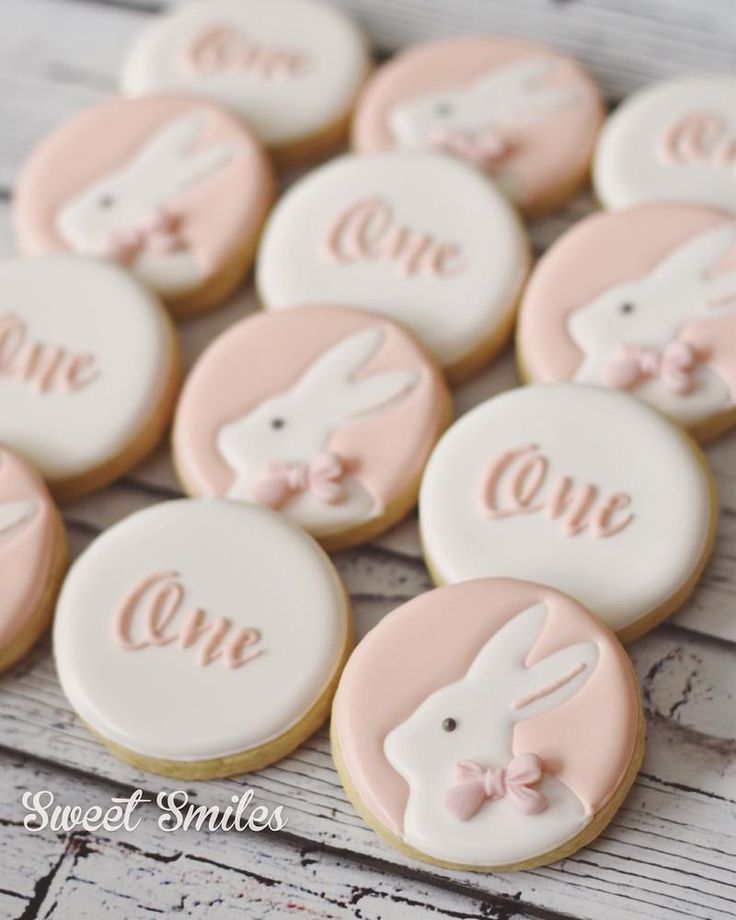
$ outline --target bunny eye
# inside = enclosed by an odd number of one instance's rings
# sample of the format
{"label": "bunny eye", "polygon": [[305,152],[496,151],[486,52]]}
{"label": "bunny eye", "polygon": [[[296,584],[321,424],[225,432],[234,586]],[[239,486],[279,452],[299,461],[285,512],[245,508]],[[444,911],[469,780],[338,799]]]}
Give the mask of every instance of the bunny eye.
{"label": "bunny eye", "polygon": [[104,209],[109,209],[115,204],[115,200],[113,196],[108,194],[105,194],[100,197],[98,201],[99,206]]}
{"label": "bunny eye", "polygon": [[436,104],[435,109],[435,113],[440,116],[446,116],[450,115],[453,111],[453,105],[446,101],[441,101]]}
{"label": "bunny eye", "polygon": [[630,314],[634,312],[635,308],[634,304],[630,302],[625,302],[621,304],[619,309],[622,314]]}
{"label": "bunny eye", "polygon": [[457,727],[458,723],[454,718],[448,717],[443,720],[442,725],[443,730],[447,732],[453,732]]}
{"label": "bunny eye", "polygon": [[270,424],[273,429],[278,430],[283,428],[286,424],[284,418],[276,417],[271,420]]}

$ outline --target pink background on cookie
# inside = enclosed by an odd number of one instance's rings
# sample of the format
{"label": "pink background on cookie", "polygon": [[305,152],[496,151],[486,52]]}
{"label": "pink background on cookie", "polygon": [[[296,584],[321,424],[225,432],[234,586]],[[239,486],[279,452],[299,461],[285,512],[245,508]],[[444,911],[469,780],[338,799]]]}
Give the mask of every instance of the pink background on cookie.
{"label": "pink background on cookie", "polygon": [[509,166],[521,184],[524,204],[533,209],[588,166],[604,115],[603,107],[597,87],[575,62],[543,46],[508,38],[467,37],[440,40],[420,45],[401,54],[382,67],[368,84],[359,100],[352,128],[352,144],[358,152],[373,152],[391,149],[395,144],[387,116],[394,105],[438,90],[458,88],[473,81],[489,69],[532,56],[545,56],[557,61],[553,74],[543,82],[544,88],[574,88],[581,94],[580,102],[544,120],[503,132],[516,149],[508,159]]}
{"label": "pink background on cookie", "polygon": [[228,261],[247,239],[258,231],[273,195],[274,182],[269,164],[256,141],[236,118],[200,100],[169,96],[154,96],[140,99],[115,99],[82,112],[42,142],[24,166],[17,189],[15,216],[20,247],[25,254],[36,255],[65,250],[67,246],[56,230],[56,217],[60,208],[95,182],[127,164],[156,131],[177,117],[196,110],[205,116],[205,130],[192,147],[192,152],[222,141],[237,145],[238,154],[211,175],[198,182],[169,204],[183,215],[185,232],[191,241],[194,255],[204,267],[216,269]]}
{"label": "pink background on cookie", "polygon": [[[553,382],[572,379],[583,357],[567,330],[567,322],[572,313],[612,286],[644,277],[666,255],[692,237],[732,218],[713,210],[672,204],[642,206],[623,211],[597,213],[580,222],[559,240],[538,263],[523,298],[517,333],[525,368],[535,382]],[[702,320],[684,327],[682,338],[710,356],[707,363],[724,379],[736,401],[736,315]],[[714,268],[725,269],[730,259],[723,259]]]}
{"label": "pink background on cookie", "polygon": [[377,352],[363,367],[355,379],[394,369],[419,369],[422,376],[411,391],[345,426],[333,436],[328,447],[348,460],[352,471],[377,497],[388,503],[410,486],[439,433],[447,403],[447,391],[440,374],[421,346],[399,327],[385,319],[349,308],[315,306],[259,313],[230,328],[209,347],[188,378],[176,416],[174,434],[177,468],[190,488],[198,495],[225,495],[235,476],[216,448],[217,431],[223,424],[236,420],[268,398],[288,390],[319,355],[350,334],[376,324],[386,330],[386,338]]}
{"label": "pink background on cookie", "polygon": [[540,601],[548,604],[548,616],[542,633],[526,663],[531,664],[571,643],[591,639],[599,645],[599,659],[595,672],[577,694],[554,711],[517,724],[513,736],[513,755],[532,751],[542,758],[545,770],[568,785],[591,812],[596,813],[613,794],[630,763],[636,743],[639,707],[637,686],[629,660],[613,634],[573,600],[549,588],[509,579],[481,579],[444,587],[417,597],[389,615],[363,639],[346,666],[335,699],[334,718],[344,761],[360,798],[381,823],[399,835],[408,798],[408,785],[391,766],[382,750],[386,735],[405,720],[432,692],[463,677],[480,649],[512,617]]}
{"label": "pink background on cookie", "polygon": [[56,511],[46,487],[39,475],[16,455],[0,447],[0,505],[7,502],[32,501],[38,506],[34,516],[4,538],[0,533],[0,647],[6,647],[21,632],[40,601],[47,584],[54,553],[54,540],[56,532]]}

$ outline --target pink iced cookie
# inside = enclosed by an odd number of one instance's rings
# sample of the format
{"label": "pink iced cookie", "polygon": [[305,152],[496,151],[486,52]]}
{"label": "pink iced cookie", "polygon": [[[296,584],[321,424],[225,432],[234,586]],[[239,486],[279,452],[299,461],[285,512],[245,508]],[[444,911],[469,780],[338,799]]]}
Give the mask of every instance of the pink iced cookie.
{"label": "pink iced cookie", "polygon": [[5,669],[23,656],[47,626],[66,564],[66,540],[60,517],[41,477],[21,457],[0,446],[0,670]]}
{"label": "pink iced cookie", "polygon": [[566,233],[539,263],[525,292],[518,330],[518,352],[523,374],[535,382],[570,380],[610,386],[639,396],[702,438],[712,437],[736,422],[736,221],[716,211],[684,205],[658,204],[589,217]]}
{"label": "pink iced cookie", "polygon": [[220,303],[241,281],[251,264],[257,237],[274,194],[271,168],[256,139],[240,121],[210,104],[182,97],[155,96],[132,100],[115,99],[80,113],[45,140],[26,163],[17,186],[16,226],[21,251],[34,255],[66,250],[111,259],[130,269],[179,315],[199,311]]}
{"label": "pink iced cookie", "polygon": [[604,112],[599,92],[593,82],[574,61],[550,49],[511,38],[486,36],[443,39],[416,46],[401,54],[380,69],[364,91],[355,116],[352,133],[353,146],[361,153],[399,148],[442,150],[466,159],[494,177],[518,206],[531,215],[551,210],[573,195],[585,180]]}
{"label": "pink iced cookie", "polygon": [[423,465],[450,416],[449,395],[440,374],[421,346],[394,323],[356,310],[327,306],[314,306],[257,315],[243,320],[220,336],[201,357],[185,386],[174,424],[175,465],[188,492],[196,496],[220,496],[255,502],[280,510],[331,549],[364,541],[393,524],[414,505]]}
{"label": "pink iced cookie", "polygon": [[531,582],[488,578],[442,588],[417,597],[384,618],[359,644],[343,672],[333,707],[332,747],[345,788],[364,818],[390,842],[418,858],[445,865],[474,869],[512,869],[544,864],[571,853],[597,836],[612,818],[634,778],[643,754],[642,719],[635,676],[628,658],[612,633],[572,598]]}

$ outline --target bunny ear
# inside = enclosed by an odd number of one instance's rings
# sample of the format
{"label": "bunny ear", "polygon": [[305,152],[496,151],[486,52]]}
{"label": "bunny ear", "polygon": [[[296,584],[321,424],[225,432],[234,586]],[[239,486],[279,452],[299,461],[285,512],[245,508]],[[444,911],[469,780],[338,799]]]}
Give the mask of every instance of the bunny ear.
{"label": "bunny ear", "polygon": [[481,76],[471,86],[472,92],[483,95],[492,93],[495,98],[502,99],[503,94],[529,90],[549,73],[553,66],[553,62],[549,58],[539,57],[532,57],[509,65],[492,69]]}
{"label": "bunny ear", "polygon": [[385,337],[385,331],[379,326],[373,326],[341,340],[313,362],[301,377],[298,386],[300,390],[311,390],[316,397],[335,388],[344,389],[351,379],[367,362],[380,347]]}
{"label": "bunny ear", "polygon": [[139,151],[136,157],[136,162],[141,165],[164,164],[174,166],[178,164],[186,152],[200,135],[203,128],[203,117],[197,113],[191,113],[173,119],[162,126],[146,143]]}
{"label": "bunny ear", "polygon": [[222,143],[208,147],[189,155],[177,168],[177,176],[180,189],[186,188],[198,183],[229,163],[235,155],[235,148],[233,144]]}
{"label": "bunny ear", "polygon": [[29,501],[17,501],[0,504],[0,543],[4,540],[9,538],[23,524],[29,521],[35,513],[36,507],[34,503]]}
{"label": "bunny ear", "polygon": [[510,666],[524,669],[526,659],[542,631],[547,615],[547,606],[543,602],[528,608],[517,615],[492,636],[478,654],[469,668],[467,676],[476,679],[486,679],[492,683],[496,678],[500,667],[506,672]]}
{"label": "bunny ear", "polygon": [[377,374],[366,379],[350,384],[345,394],[347,405],[346,414],[352,417],[358,416],[377,408],[389,402],[401,394],[413,388],[419,380],[419,372],[412,370],[396,370]]}
{"label": "bunny ear", "polygon": [[511,702],[511,710],[517,720],[527,719],[555,709],[576,694],[594,672],[599,656],[599,650],[597,644],[591,641],[584,641],[567,647],[548,656],[536,664],[526,669],[519,683],[523,688],[523,693]]}
{"label": "bunny ear", "polygon": [[718,276],[711,280],[709,276],[720,260],[736,243],[736,222],[730,222],[695,236],[669,254],[657,264],[651,273],[651,277],[659,281],[665,281],[676,283],[697,281],[702,283],[706,289]]}

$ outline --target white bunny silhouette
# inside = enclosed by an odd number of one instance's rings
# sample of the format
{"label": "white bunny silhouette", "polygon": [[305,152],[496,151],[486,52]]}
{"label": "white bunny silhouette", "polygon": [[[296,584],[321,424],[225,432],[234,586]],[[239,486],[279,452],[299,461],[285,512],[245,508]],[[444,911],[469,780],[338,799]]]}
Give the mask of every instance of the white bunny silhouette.
{"label": "white bunny silhouette", "polygon": [[[323,535],[345,526],[366,520],[380,513],[381,503],[358,478],[347,469],[341,458],[329,453],[330,439],[337,430],[413,388],[419,379],[419,371],[392,369],[356,381],[355,375],[381,347],[385,337],[385,329],[375,326],[344,338],[312,363],[290,390],[268,399],[243,417],[222,426],[217,435],[218,450],[236,475],[227,497],[245,500],[254,500],[284,508],[292,519],[316,535]],[[269,492],[269,477],[272,471],[277,479],[270,483],[276,489]]]}
{"label": "white bunny silhouette", "polygon": [[193,152],[191,148],[204,129],[204,117],[198,113],[176,117],[161,127],[132,158],[125,166],[97,180],[60,208],[57,218],[59,235],[73,249],[87,254],[108,256],[130,264],[141,279],[160,292],[172,294],[190,287],[201,279],[202,269],[186,241],[186,227],[182,227],[175,206],[177,197],[230,162],[235,153],[234,145],[226,143],[213,144]]}
{"label": "white bunny silhouette", "polygon": [[472,815],[459,818],[448,805],[448,793],[453,787],[457,765],[468,764],[493,772],[506,769],[513,760],[513,732],[515,723],[547,713],[565,703],[585,685],[597,665],[599,651],[596,642],[586,641],[565,647],[527,668],[525,663],[545,624],[547,607],[540,603],[519,613],[486,642],[463,678],[432,693],[404,722],[389,733],[383,745],[388,760],[409,785],[409,796],[404,818],[404,839],[409,845],[433,857],[455,863],[490,866],[508,864],[547,852],[578,833],[590,820],[581,801],[568,786],[544,772],[534,794],[547,801],[543,811],[525,814],[507,793],[496,798],[488,796]]}
{"label": "white bunny silhouette", "polygon": [[576,103],[580,97],[576,90],[563,88],[545,89],[542,84],[556,65],[554,61],[543,57],[533,57],[489,70],[465,86],[436,92],[404,101],[395,106],[389,115],[389,126],[397,143],[404,147],[414,148],[441,147],[475,161],[481,167],[496,169],[510,152],[502,136],[507,129],[544,120]]}
{"label": "white bunny silhouette", "polygon": [[33,501],[22,501],[0,502],[0,545],[15,536],[35,515],[37,507]]}
{"label": "white bunny silhouette", "polygon": [[568,323],[569,334],[585,356],[574,378],[579,381],[599,384],[604,383],[632,390],[664,412],[686,421],[695,421],[728,406],[731,401],[727,385],[708,364],[708,356],[698,354],[680,338],[683,329],[698,322],[736,312],[736,270],[714,272],[715,267],[736,243],[736,223],[728,223],[697,235],[666,256],[644,278],[615,285],[571,313]]}

